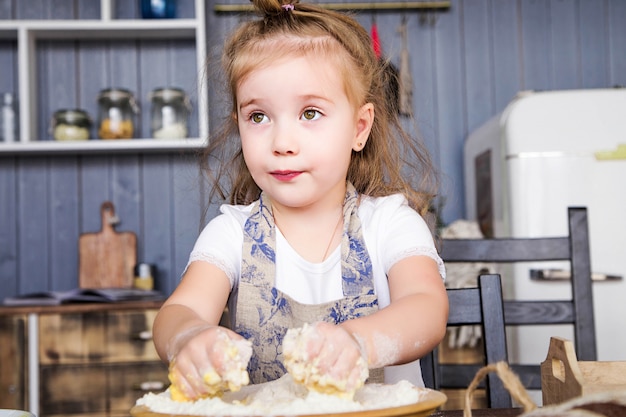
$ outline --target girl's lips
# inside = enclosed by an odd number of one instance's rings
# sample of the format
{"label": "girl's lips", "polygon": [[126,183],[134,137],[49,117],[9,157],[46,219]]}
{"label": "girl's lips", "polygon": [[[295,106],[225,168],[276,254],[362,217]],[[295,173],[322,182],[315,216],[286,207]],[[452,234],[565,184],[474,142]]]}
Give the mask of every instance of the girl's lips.
{"label": "girl's lips", "polygon": [[301,171],[274,171],[270,173],[273,177],[280,181],[290,181],[298,176],[303,172]]}

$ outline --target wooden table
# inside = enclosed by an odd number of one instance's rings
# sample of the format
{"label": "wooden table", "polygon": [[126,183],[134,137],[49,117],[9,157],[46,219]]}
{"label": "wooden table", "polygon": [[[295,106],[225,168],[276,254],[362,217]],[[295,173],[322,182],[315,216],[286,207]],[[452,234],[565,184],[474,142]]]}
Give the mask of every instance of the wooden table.
{"label": "wooden table", "polygon": [[[480,409],[472,410],[472,417],[511,417],[520,416],[523,412],[523,408],[507,408],[505,409]],[[463,410],[439,410],[430,415],[432,417],[463,417]]]}

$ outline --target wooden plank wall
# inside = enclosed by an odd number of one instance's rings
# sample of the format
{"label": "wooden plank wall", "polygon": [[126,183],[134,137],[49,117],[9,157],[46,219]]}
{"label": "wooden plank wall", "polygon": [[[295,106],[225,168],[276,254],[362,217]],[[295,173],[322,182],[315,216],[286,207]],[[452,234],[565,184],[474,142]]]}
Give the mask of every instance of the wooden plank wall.
{"label": "wooden plank wall", "polygon": [[[451,9],[441,12],[359,12],[356,17],[368,29],[376,22],[385,54],[398,66],[402,43],[397,29],[404,19],[408,27],[410,66],[414,84],[414,107],[419,131],[443,174],[442,219],[447,222],[464,217],[462,146],[467,134],[504,108],[519,91],[610,87],[626,84],[626,3],[622,0],[453,0]],[[119,231],[131,230],[138,234],[138,258],[158,266],[157,286],[167,293],[175,287],[199,229],[205,196],[198,184],[197,169],[192,154],[134,154],[116,155],[0,156],[0,298],[29,291],[73,288],[77,282],[77,242],[79,234],[100,230],[99,205],[106,199],[114,202],[121,221]],[[41,118],[38,129],[41,139],[49,139],[47,124],[52,111],[61,106],[83,106],[95,114],[95,99],[101,82],[130,87],[145,104],[150,90],[164,83],[176,83],[191,92],[196,81],[192,41],[171,40],[165,45],[151,41],[45,41],[38,52],[38,87],[42,97],[38,109]],[[98,18],[100,3],[92,0],[0,0],[0,19],[55,18]],[[245,16],[212,13],[215,0],[207,0],[208,63],[216,63],[224,35]],[[15,91],[17,83],[15,41],[0,39],[0,91]],[[221,104],[219,85],[210,81],[211,126],[215,126],[227,111]],[[137,17],[137,2],[117,0],[117,18]],[[178,14],[183,17],[193,16],[193,0],[179,0]],[[141,124],[148,126],[148,111],[144,111]]]}
{"label": "wooden plank wall", "polygon": [[[80,234],[101,230],[100,204],[108,199],[114,203],[120,221],[117,231],[134,231],[138,236],[138,260],[157,265],[157,287],[168,294],[177,283],[199,230],[203,204],[195,156],[176,152],[155,154],[138,152],[121,154],[29,156],[0,156],[0,299],[14,294],[51,289],[69,289],[78,286],[78,238]],[[140,137],[149,137],[149,94],[154,88],[171,85],[181,87],[189,93],[193,104],[197,103],[197,82],[195,48],[193,40],[84,40],[40,40],[36,52],[38,135],[41,140],[51,140],[48,128],[53,112],[61,108],[85,108],[95,120],[97,113],[97,95],[102,85],[126,88],[134,92],[141,106]],[[98,19],[100,12],[100,2],[91,0],[49,2],[29,0],[13,1],[0,0],[0,19]],[[0,91],[17,91],[17,54],[15,41],[0,41]],[[137,18],[138,1],[115,1],[115,18]],[[194,17],[193,0],[179,0],[178,17]],[[195,107],[190,119],[190,137],[198,136],[197,112]]]}

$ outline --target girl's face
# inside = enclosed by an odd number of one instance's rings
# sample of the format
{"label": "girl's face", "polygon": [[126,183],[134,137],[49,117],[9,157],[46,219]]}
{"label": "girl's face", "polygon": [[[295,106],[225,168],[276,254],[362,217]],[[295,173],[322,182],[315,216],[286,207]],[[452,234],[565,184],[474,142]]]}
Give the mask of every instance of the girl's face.
{"label": "girl's face", "polygon": [[303,56],[280,59],[266,67],[252,71],[237,88],[237,118],[243,153],[248,168],[256,184],[270,196],[274,205],[292,208],[310,208],[343,203],[346,177],[352,151],[360,151],[367,140],[374,116],[373,105],[368,103],[357,109],[349,102],[339,68],[333,59],[323,58],[313,59]]}

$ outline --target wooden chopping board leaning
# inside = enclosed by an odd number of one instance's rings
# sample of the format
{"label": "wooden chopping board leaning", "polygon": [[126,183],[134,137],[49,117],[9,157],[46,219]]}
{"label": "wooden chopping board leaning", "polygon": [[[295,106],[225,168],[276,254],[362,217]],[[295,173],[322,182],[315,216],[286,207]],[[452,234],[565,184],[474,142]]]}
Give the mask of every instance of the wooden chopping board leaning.
{"label": "wooden chopping board leaning", "polygon": [[137,239],[134,232],[115,232],[114,225],[120,221],[116,216],[113,203],[106,201],[101,206],[102,229],[96,233],[84,233],[79,238],[79,288],[127,288],[132,287],[133,279],[133,269],[136,264],[137,256]]}

